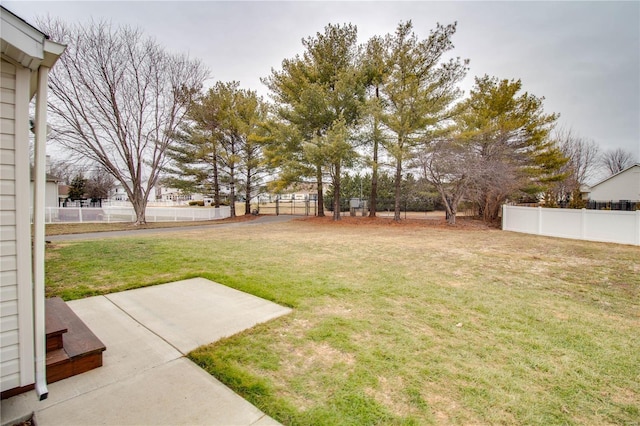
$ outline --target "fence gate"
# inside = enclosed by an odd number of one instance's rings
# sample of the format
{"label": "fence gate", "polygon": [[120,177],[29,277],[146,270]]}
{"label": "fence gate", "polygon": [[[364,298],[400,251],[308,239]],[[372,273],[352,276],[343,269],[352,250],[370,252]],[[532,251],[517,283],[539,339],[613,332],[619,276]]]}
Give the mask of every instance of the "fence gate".
{"label": "fence gate", "polygon": [[313,216],[317,215],[317,200],[277,200],[273,202],[263,202],[259,203],[259,213],[269,215],[285,215],[308,216]]}

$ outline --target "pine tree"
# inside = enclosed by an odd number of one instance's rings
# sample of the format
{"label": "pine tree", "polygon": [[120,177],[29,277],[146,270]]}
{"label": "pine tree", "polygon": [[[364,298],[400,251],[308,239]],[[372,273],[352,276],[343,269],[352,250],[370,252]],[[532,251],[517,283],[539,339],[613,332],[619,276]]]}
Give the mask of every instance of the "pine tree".
{"label": "pine tree", "polygon": [[[326,170],[331,174],[333,187],[340,186],[341,169],[354,156],[349,130],[358,120],[364,100],[364,84],[358,69],[357,28],[350,25],[327,25],[324,32],[302,40],[305,51],[302,57],[284,60],[281,71],[272,70],[271,76],[262,81],[269,87],[276,102],[277,124],[272,124],[271,128],[285,134],[286,138],[273,137],[270,142],[279,146],[266,148],[271,164],[280,169],[280,180],[287,179],[294,182],[313,170],[318,190],[318,216],[324,216],[323,199],[323,174]],[[339,209],[334,209],[334,219],[339,219]],[[284,130],[282,126],[292,126],[294,130]],[[284,181],[279,186],[287,186]],[[337,198],[334,203],[340,204]],[[339,198],[339,190],[335,191]]]}
{"label": "pine tree", "polygon": [[245,201],[245,213],[250,214],[250,201],[259,187],[259,180],[262,169],[261,145],[264,129],[262,125],[267,116],[267,106],[255,91],[241,89],[238,82],[217,82],[208,92],[194,103],[189,111],[190,125],[176,135],[176,142],[170,153],[173,163],[169,171],[174,176],[166,181],[176,187],[213,193],[215,206],[219,206],[221,202],[220,184],[226,183],[229,189],[229,203],[232,217],[236,216],[235,207],[236,193],[243,189]]}
{"label": "pine tree", "polygon": [[73,201],[85,199],[85,188],[87,182],[82,173],[78,173],[72,180],[69,186],[68,194],[68,198]]}
{"label": "pine tree", "polygon": [[436,130],[445,121],[450,118],[452,103],[462,94],[456,85],[466,74],[468,61],[461,61],[458,57],[442,63],[443,55],[453,48],[452,37],[456,30],[456,23],[444,26],[439,24],[426,40],[419,40],[413,31],[412,22],[398,24],[395,34],[386,36],[385,43],[387,48],[386,57],[391,66],[380,90],[384,105],[380,120],[393,137],[386,142],[386,148],[395,162],[395,195],[394,220],[400,220],[401,185],[404,162],[412,158],[416,146]]}
{"label": "pine tree", "polygon": [[567,160],[548,135],[558,117],[557,113],[545,114],[543,106],[543,98],[539,98],[526,92],[521,94],[522,84],[520,80],[500,80],[493,77],[485,76],[477,79],[468,99],[461,105],[462,111],[456,118],[460,138],[472,146],[476,156],[477,172],[473,177],[471,197],[475,200],[480,215],[487,221],[497,220],[502,203],[508,199],[525,197],[536,198],[554,183],[567,177],[560,170]]}

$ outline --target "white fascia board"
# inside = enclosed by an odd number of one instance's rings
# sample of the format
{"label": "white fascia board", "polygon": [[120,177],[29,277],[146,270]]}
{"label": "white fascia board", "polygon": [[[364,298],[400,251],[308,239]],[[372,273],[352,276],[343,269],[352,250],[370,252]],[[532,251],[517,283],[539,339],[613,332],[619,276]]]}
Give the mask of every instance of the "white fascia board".
{"label": "white fascia board", "polygon": [[2,53],[26,67],[35,70],[44,58],[44,43],[46,38],[44,34],[16,16],[7,10],[3,8],[1,16],[0,37],[3,41],[2,46]]}
{"label": "white fascia board", "polygon": [[[38,61],[38,67],[43,66],[48,68],[52,68],[53,66],[65,50],[67,46],[62,44],[48,40],[44,40],[43,48],[44,58],[42,61]],[[34,96],[36,92],[38,83],[38,73],[33,72],[32,75],[30,89],[30,97]]]}
{"label": "white fascia board", "polygon": [[67,45],[59,43],[46,39],[44,42],[44,59],[42,65],[43,65],[49,68],[52,68],[58,59],[64,52]]}

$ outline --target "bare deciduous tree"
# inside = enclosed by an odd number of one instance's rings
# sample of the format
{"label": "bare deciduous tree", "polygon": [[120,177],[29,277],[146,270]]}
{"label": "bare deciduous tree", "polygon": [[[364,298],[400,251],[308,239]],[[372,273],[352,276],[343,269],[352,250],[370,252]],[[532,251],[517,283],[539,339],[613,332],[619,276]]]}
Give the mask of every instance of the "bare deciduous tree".
{"label": "bare deciduous tree", "polygon": [[200,88],[208,73],[199,61],[190,60],[187,56],[168,53],[153,40],[144,37],[141,31],[127,27],[115,27],[104,21],[73,25],[49,19],[39,22],[39,26],[57,40],[69,46],[50,75],[50,99],[51,119],[57,141],[77,155],[97,162],[123,186],[136,212],[136,224],[145,223],[145,210],[149,193],[157,182],[165,159],[165,154],[193,96]]}
{"label": "bare deciduous tree", "polygon": [[485,75],[476,79],[475,85],[467,99],[460,106],[462,111],[454,118],[459,133],[458,137],[472,145],[478,162],[477,173],[469,188],[469,196],[476,204],[479,214],[487,222],[498,220],[501,206],[506,200],[536,198],[538,194],[546,192],[550,185],[565,178],[560,169],[567,161],[548,136],[558,115],[544,113],[543,100],[527,92],[522,93],[522,84],[520,80],[499,79]]}
{"label": "bare deciduous tree", "polygon": [[426,39],[420,40],[414,32],[412,22],[400,23],[394,34],[385,36],[385,44],[388,48],[386,59],[392,64],[385,79],[385,84],[380,87],[380,94],[385,106],[380,118],[391,137],[383,144],[393,159],[395,168],[395,195],[394,220],[400,221],[400,203],[403,162],[411,159],[414,150],[427,134],[435,131],[451,116],[453,103],[462,93],[456,84],[466,75],[468,61],[457,58],[444,59],[447,52],[454,48],[452,38],[456,30],[456,23],[444,26],[439,24]]}
{"label": "bare deciduous tree", "polygon": [[77,163],[67,159],[53,158],[50,160],[48,173],[58,178],[60,182],[69,185],[75,176],[78,174],[84,173],[86,170],[86,165]]}
{"label": "bare deciduous tree", "polygon": [[595,141],[577,135],[572,129],[560,128],[555,133],[556,144],[558,148],[569,161],[562,167],[562,172],[567,174],[567,178],[557,184],[555,191],[555,195],[558,200],[565,201],[569,200],[579,207],[580,201],[580,186],[584,184],[594,177],[599,168],[601,159],[599,147]]}
{"label": "bare deciduous tree", "polygon": [[109,197],[115,186],[114,178],[102,168],[94,169],[94,170],[86,181],[85,191],[87,196],[93,200],[105,200]]}
{"label": "bare deciduous tree", "polygon": [[467,193],[469,185],[480,176],[477,169],[478,163],[472,146],[462,141],[446,138],[432,141],[425,151],[418,154],[417,160],[423,174],[427,181],[434,185],[440,195],[446,211],[446,216],[448,224],[455,224],[457,211],[461,200]]}
{"label": "bare deciduous tree", "polygon": [[619,148],[618,149],[610,150],[605,152],[602,157],[602,164],[611,175],[618,173],[627,168],[631,166],[634,162],[634,157],[632,153]]}

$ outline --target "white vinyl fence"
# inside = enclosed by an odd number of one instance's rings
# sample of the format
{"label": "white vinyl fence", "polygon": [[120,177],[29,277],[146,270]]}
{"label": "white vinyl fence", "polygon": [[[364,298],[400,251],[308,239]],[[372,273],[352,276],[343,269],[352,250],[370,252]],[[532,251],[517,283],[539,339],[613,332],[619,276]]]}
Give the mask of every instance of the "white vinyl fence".
{"label": "white vinyl fence", "polygon": [[[83,208],[69,207],[65,208],[51,207],[47,207],[45,211],[45,219],[46,223],[67,223],[100,222],[108,223],[117,222],[135,222],[136,218],[134,208],[123,206],[121,207]],[[203,221],[221,219],[230,217],[230,209],[227,205],[216,208],[204,207],[190,208],[148,207],[146,210],[146,218],[147,222],[154,222]]]}
{"label": "white vinyl fence", "polygon": [[503,230],[555,237],[635,245],[640,245],[640,211],[586,210],[510,206],[503,206],[502,226]]}

